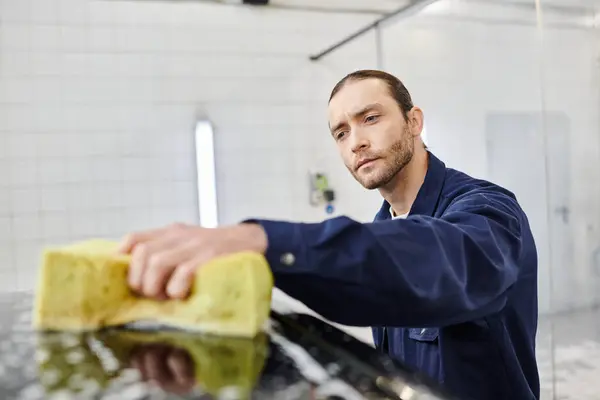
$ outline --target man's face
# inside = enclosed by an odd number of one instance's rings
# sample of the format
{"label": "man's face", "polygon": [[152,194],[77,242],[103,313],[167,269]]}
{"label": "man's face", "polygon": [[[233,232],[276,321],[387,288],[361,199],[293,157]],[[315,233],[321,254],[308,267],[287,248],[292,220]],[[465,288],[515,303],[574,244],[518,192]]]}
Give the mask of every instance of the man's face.
{"label": "man's face", "polygon": [[390,183],[412,159],[414,148],[414,136],[408,123],[406,122],[399,106],[392,96],[386,83],[378,79],[368,79],[356,81],[350,81],[334,96],[329,105],[329,124],[331,132],[346,166],[355,179],[367,189],[381,188]]}

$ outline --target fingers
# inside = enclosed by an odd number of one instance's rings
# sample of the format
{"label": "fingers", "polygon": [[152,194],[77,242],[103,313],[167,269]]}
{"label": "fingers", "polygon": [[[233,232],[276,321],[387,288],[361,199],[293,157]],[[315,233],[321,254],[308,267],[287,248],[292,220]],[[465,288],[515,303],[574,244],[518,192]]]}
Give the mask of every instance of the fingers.
{"label": "fingers", "polygon": [[193,256],[190,242],[186,237],[186,230],[178,226],[172,226],[169,228],[165,228],[131,235],[123,242],[122,249],[126,249],[130,246],[134,246],[130,251],[132,255],[128,272],[128,283],[132,290],[141,295],[158,299],[166,299],[166,285],[176,267]]}
{"label": "fingers", "polygon": [[133,252],[128,271],[128,282],[130,286],[133,290],[137,292],[141,292],[142,290],[143,275],[146,267],[147,260],[149,256],[149,252],[146,245],[141,245],[137,246]]}
{"label": "fingers", "polygon": [[143,275],[142,288],[142,293],[149,297],[171,297],[167,290],[167,285],[172,279],[172,275],[181,268],[181,264],[193,257],[194,247],[188,243],[183,243],[170,248],[163,248],[159,251],[152,253],[146,264],[145,271]]}
{"label": "fingers", "polygon": [[181,299],[186,298],[190,293],[194,278],[195,271],[200,264],[195,258],[193,260],[180,265],[174,270],[167,285],[166,292],[170,298]]}
{"label": "fingers", "polygon": [[[151,281],[146,283],[147,280],[145,272],[150,268],[165,268],[171,261],[174,256],[171,250],[177,243],[177,238],[173,233],[159,236],[150,241],[138,244],[133,250],[130,264],[128,272],[128,281],[131,288],[138,293],[154,296],[158,295],[154,288],[158,284]],[[147,283],[152,288],[150,292],[146,293],[146,287]],[[168,274],[168,271],[160,271],[160,275]]]}
{"label": "fingers", "polygon": [[120,245],[119,251],[131,254],[127,280],[131,289],[141,295],[161,300],[169,298],[184,299],[190,294],[196,269],[206,262],[218,255],[224,253],[222,244],[232,240],[229,231],[208,230],[190,226],[176,224],[168,227],[129,235]]}

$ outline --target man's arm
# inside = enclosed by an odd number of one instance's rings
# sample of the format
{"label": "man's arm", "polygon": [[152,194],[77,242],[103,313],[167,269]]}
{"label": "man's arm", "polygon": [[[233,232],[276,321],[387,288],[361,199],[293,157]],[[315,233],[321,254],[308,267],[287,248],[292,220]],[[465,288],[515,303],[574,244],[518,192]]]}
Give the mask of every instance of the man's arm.
{"label": "man's arm", "polygon": [[506,293],[518,276],[517,260],[521,251],[521,227],[522,213],[515,200],[501,193],[489,192],[476,192],[457,199],[446,211],[441,219],[422,216],[412,216],[405,220],[385,221],[363,224],[342,216],[321,223],[307,224],[262,220],[248,221],[260,224],[267,234],[269,245],[266,256],[272,268],[277,286],[328,319],[338,323],[360,326],[441,326],[463,322],[499,311],[506,303]]}

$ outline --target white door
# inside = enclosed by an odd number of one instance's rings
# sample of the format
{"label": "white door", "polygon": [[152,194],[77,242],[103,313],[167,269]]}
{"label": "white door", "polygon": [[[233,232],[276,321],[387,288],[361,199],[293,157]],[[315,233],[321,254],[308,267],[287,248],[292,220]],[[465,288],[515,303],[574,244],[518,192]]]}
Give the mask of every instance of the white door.
{"label": "white door", "polygon": [[539,258],[539,301],[540,313],[557,312],[573,308],[578,304],[576,283],[570,270],[572,258],[572,241],[570,232],[569,185],[569,120],[563,113],[548,113],[543,115],[535,113],[498,113],[488,115],[486,119],[486,139],[488,170],[488,179],[512,191],[527,214],[536,241]]}

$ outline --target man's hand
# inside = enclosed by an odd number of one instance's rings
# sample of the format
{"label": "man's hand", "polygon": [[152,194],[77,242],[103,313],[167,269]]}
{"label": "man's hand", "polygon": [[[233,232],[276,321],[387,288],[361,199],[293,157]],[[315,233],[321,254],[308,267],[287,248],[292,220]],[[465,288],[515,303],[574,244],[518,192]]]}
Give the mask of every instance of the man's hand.
{"label": "man's hand", "polygon": [[122,241],[119,252],[132,255],[128,278],[130,287],[140,295],[159,299],[174,298],[184,299],[189,293],[193,282],[195,270],[214,258],[243,251],[253,251],[263,253],[267,250],[267,236],[260,225],[252,224],[242,224],[229,227],[209,229],[195,226],[180,224],[175,224],[163,228],[130,234]]}

